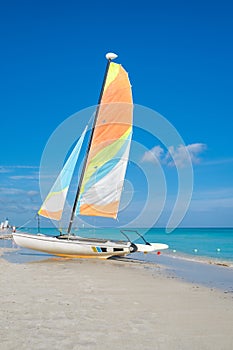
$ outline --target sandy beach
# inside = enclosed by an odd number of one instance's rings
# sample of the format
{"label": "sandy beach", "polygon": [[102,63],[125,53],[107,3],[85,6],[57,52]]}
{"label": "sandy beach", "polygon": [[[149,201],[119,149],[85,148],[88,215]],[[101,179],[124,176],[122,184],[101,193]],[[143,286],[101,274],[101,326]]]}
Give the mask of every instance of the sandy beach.
{"label": "sandy beach", "polygon": [[[115,261],[49,259],[48,260],[19,264],[10,263],[0,256],[0,293],[1,297],[0,316],[0,326],[1,350],[73,349],[77,350],[88,349],[148,349],[231,350],[233,342],[232,326],[233,322],[233,294],[184,282],[166,275],[163,267],[146,263]],[[0,255],[8,248],[0,248]]]}

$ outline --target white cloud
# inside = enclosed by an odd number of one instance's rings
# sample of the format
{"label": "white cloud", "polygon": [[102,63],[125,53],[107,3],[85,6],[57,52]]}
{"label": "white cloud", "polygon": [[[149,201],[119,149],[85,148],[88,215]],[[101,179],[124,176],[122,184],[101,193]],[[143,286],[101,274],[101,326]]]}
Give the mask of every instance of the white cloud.
{"label": "white cloud", "polygon": [[187,149],[190,154],[191,159],[193,163],[199,163],[201,159],[200,160],[199,155],[203,153],[206,149],[207,148],[206,144],[200,143],[194,143],[196,144],[191,144],[186,146]]}
{"label": "white cloud", "polygon": [[0,166],[0,173],[2,173],[2,174],[11,172],[11,169],[8,168],[3,166]]}
{"label": "white cloud", "polygon": [[175,166],[178,167],[184,167],[191,162],[194,164],[198,164],[201,160],[200,156],[204,151],[206,149],[206,145],[202,143],[196,143],[185,146],[180,144],[176,149],[173,145],[169,147],[167,152],[164,151],[162,147],[158,145],[154,147],[150,150],[144,153],[142,160],[144,162],[156,162],[160,161],[161,163],[171,167]]}
{"label": "white cloud", "polygon": [[37,196],[39,192],[37,191],[31,190],[27,192],[27,195],[31,197]]}
{"label": "white cloud", "polygon": [[188,146],[181,145],[175,149],[174,146],[170,146],[166,155],[167,165],[170,166],[183,167],[192,161],[193,164],[198,164],[200,161],[200,154],[206,149],[206,145],[201,143],[193,143],[195,144],[186,145]]}
{"label": "white cloud", "polygon": [[40,175],[36,174],[34,175],[20,175],[10,176],[10,179],[15,180],[23,180],[21,179],[25,180],[23,179],[30,180],[38,180],[39,176]]}
{"label": "white cloud", "polygon": [[233,158],[224,158],[222,159],[211,160],[206,162],[205,161],[205,165],[215,165],[228,164],[233,163]]}
{"label": "white cloud", "polygon": [[202,212],[216,210],[224,209],[229,208],[233,209],[233,197],[232,198],[228,198],[208,199],[193,199],[190,206],[190,210],[193,211]]}
{"label": "white cloud", "polygon": [[1,186],[0,191],[1,196],[15,196],[22,195],[32,197],[36,196],[39,192],[38,191],[30,190],[29,191],[21,189],[8,187],[2,187]]}
{"label": "white cloud", "polygon": [[0,165],[0,169],[2,168],[9,171],[9,170],[16,169],[36,169],[40,168],[38,166],[30,165],[11,165],[3,166],[5,165]]}
{"label": "white cloud", "polygon": [[225,209],[229,208],[233,209],[233,188],[226,188],[224,189],[219,189],[211,191],[203,191],[199,193],[194,193],[190,208],[191,211],[195,211],[200,212],[216,210]]}
{"label": "white cloud", "polygon": [[160,145],[153,147],[152,149],[144,153],[142,160],[142,162],[155,162],[155,163],[159,162],[164,154],[164,151]]}
{"label": "white cloud", "polygon": [[21,189],[14,188],[8,187],[10,188],[6,187],[1,187],[0,190],[0,194],[3,195],[20,195],[25,193],[25,191]]}

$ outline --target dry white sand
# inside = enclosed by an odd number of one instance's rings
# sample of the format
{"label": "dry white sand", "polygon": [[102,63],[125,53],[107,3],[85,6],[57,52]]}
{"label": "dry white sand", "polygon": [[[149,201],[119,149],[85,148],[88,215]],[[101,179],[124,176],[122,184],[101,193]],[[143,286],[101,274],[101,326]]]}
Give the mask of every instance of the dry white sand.
{"label": "dry white sand", "polygon": [[[4,350],[73,349],[77,350],[88,349],[123,349],[142,350],[146,349],[187,350],[233,350],[233,299],[231,294],[186,283],[169,277],[164,274],[163,268],[151,269],[152,265],[109,260],[105,261],[91,260],[74,260],[54,259],[32,263],[18,264],[9,263],[0,257],[0,349]],[[7,249],[1,248],[0,253]]]}

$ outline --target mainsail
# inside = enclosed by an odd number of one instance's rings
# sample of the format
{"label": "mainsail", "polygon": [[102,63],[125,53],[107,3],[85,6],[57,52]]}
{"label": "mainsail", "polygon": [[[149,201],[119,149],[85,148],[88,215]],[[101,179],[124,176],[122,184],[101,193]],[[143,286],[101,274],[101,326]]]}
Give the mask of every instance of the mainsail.
{"label": "mainsail", "polygon": [[[77,203],[76,214],[116,218],[118,211],[128,160],[132,133],[132,123],[133,107],[131,87],[127,73],[121,65],[109,61],[108,70],[100,103],[97,109],[95,123],[90,145],[84,168],[83,174],[77,195],[78,202]],[[61,219],[68,191],[86,131],[85,129],[71,154],[37,214],[55,220]]]}
{"label": "mainsail", "polygon": [[124,179],[128,161],[132,131],[132,125],[133,105],[131,87],[127,72],[118,64],[110,62],[102,96],[101,103],[97,110],[98,115],[96,120],[84,174],[80,190],[76,214],[116,218],[117,216]]}
{"label": "mainsail", "polygon": [[61,219],[68,190],[77,161],[81,148],[84,138],[86,133],[87,127],[86,127],[77,143],[65,164],[55,182],[46,198],[38,212],[39,215],[52,219],[57,220]]}

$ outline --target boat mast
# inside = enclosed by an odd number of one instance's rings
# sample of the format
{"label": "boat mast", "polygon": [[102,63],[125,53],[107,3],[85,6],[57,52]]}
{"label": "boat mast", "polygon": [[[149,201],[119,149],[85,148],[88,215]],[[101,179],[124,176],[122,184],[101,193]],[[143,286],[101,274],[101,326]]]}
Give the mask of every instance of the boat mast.
{"label": "boat mast", "polygon": [[101,91],[99,96],[97,109],[96,110],[94,119],[87,149],[86,155],[84,159],[84,162],[81,175],[79,180],[78,187],[73,206],[70,220],[67,233],[70,234],[73,222],[76,209],[80,192],[85,170],[87,163],[88,156],[91,145],[96,124],[102,98],[108,73],[110,64],[113,59],[117,58],[117,55],[113,53],[107,53],[106,56],[107,60],[108,60],[102,85]]}

